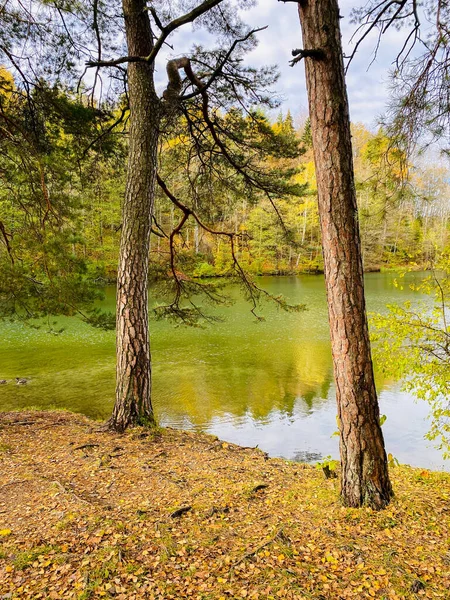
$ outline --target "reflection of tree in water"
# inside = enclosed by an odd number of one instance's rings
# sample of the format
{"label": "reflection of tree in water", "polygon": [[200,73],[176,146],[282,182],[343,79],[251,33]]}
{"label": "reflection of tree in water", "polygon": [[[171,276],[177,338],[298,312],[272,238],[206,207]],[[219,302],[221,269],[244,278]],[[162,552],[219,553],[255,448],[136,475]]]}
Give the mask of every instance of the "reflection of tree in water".
{"label": "reflection of tree in water", "polygon": [[[250,418],[262,425],[284,417],[296,420],[301,415],[310,415],[331,400],[330,393],[333,376],[323,280],[319,278],[305,279],[297,290],[297,278],[275,278],[265,282],[273,293],[285,293],[292,301],[307,302],[308,310],[302,313],[287,314],[269,310],[266,323],[256,325],[249,316],[248,307],[236,292],[237,301],[227,315],[227,321],[205,329],[175,329],[161,322],[155,323],[154,350],[155,357],[154,380],[154,395],[157,414],[175,422],[187,415],[195,427],[206,427],[216,418],[228,420]],[[382,390],[383,380],[379,378],[378,383]],[[302,285],[308,294],[303,297]]]}
{"label": "reflection of tree in water", "polygon": [[321,395],[320,397],[325,401],[328,397],[329,392],[333,379],[332,374],[332,370],[330,370],[329,375],[329,377],[325,378],[323,381],[321,388]]}
{"label": "reflection of tree in water", "polygon": [[[185,427],[207,428],[215,417],[239,425],[250,418],[260,426],[285,418],[296,420],[315,412],[331,398],[332,367],[322,278],[311,277],[306,280],[310,294],[306,298],[291,291],[300,280],[289,278],[271,278],[266,287],[275,293],[284,292],[294,301],[307,302],[308,310],[303,313],[287,314],[275,312],[269,314],[266,322],[256,326],[244,301],[230,308],[227,321],[205,329],[177,328],[163,321],[152,322],[153,334],[155,409],[162,423]],[[5,386],[1,393],[0,406],[3,410],[37,405],[44,408],[55,406],[83,413],[95,418],[107,418],[114,393],[114,346],[112,332],[98,332],[76,319],[62,318],[61,323],[67,329],[62,336],[48,336],[45,329],[24,331],[22,326],[1,323],[0,332],[5,347],[0,348],[0,360],[5,376],[33,374],[36,386]],[[373,274],[368,277],[371,308],[381,311],[387,301],[393,302],[417,298],[406,284],[403,290],[393,287],[394,276],[390,274]],[[393,381],[376,372],[378,390],[391,389]],[[108,309],[114,306],[115,288],[107,288],[108,299],[103,308]]]}
{"label": "reflection of tree in water", "polygon": [[[312,412],[312,409],[316,402],[314,402],[320,399],[324,399],[326,400],[326,398],[327,397],[323,398],[321,394],[318,394],[316,389],[311,389],[309,390],[303,394],[302,398],[301,398],[305,404],[308,408],[308,413]],[[321,390],[322,386],[316,386]]]}
{"label": "reflection of tree in water", "polygon": [[294,455],[291,460],[298,462],[315,463],[320,461],[324,456],[320,453],[305,451],[297,451]]}
{"label": "reflection of tree in water", "polygon": [[208,356],[206,348],[191,347],[191,361],[183,361],[170,373],[161,363],[159,367],[164,375],[164,381],[155,376],[155,399],[168,418],[172,413],[175,419],[186,413],[194,424],[206,426],[214,418],[230,415],[237,417],[249,416],[263,425],[278,413],[292,418],[299,414],[310,414],[327,401],[332,380],[332,367],[328,342],[315,342],[285,343],[280,340],[267,340],[264,344],[258,343],[252,344],[247,338],[245,347],[237,345],[229,346],[228,340],[224,339],[221,351]]}

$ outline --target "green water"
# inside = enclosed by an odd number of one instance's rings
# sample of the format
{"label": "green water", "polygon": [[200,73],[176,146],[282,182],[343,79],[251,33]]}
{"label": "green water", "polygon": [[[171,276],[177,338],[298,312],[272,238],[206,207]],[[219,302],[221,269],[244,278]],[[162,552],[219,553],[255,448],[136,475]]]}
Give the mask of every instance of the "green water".
{"label": "green water", "polygon": [[[238,289],[229,285],[229,293],[236,300],[232,306],[211,309],[225,318],[224,322],[202,328],[175,327],[167,322],[151,321],[154,408],[161,424],[212,432],[225,439],[246,445],[258,445],[273,455],[313,460],[329,454],[338,455],[337,440],[330,437],[336,428],[332,369],[323,278],[318,276],[260,278],[260,285],[275,294],[283,294],[291,301],[307,304],[308,311],[290,315],[269,305],[263,308],[264,322],[256,324],[248,304],[240,297]],[[106,418],[112,409],[114,393],[114,333],[95,330],[78,319],[58,319],[57,327],[65,326],[61,336],[50,333],[47,324],[36,330],[18,324],[0,323],[0,378],[28,377],[29,385],[17,386],[11,381],[0,387],[0,410],[34,407],[45,408],[66,408],[99,419]],[[384,426],[387,447],[401,462],[438,468],[444,466],[439,453],[422,438],[428,427],[425,418],[429,408],[401,391],[399,382],[386,381],[377,373],[381,410],[388,418]],[[408,275],[402,289],[395,286],[393,274],[370,274],[365,276],[368,310],[384,311],[386,304],[419,297],[407,284],[424,276],[416,273]],[[105,308],[114,309],[114,288],[106,289]]]}

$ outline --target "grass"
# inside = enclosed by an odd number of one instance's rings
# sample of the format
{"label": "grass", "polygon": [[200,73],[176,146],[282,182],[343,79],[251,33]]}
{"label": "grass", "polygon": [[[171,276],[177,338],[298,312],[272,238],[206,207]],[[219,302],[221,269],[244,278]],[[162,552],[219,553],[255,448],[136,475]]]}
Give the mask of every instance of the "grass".
{"label": "grass", "polygon": [[28,550],[20,551],[13,555],[12,563],[16,569],[21,570],[25,569],[30,566],[37,561],[42,557],[47,557],[51,552],[52,556],[53,554],[62,552],[59,546],[43,545]]}

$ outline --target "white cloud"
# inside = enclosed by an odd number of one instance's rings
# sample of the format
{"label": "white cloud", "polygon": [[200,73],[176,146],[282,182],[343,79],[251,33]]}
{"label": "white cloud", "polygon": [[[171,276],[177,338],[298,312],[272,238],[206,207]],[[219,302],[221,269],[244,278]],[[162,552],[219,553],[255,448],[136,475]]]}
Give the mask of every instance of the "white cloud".
{"label": "white cloud", "polygon": [[[301,32],[296,2],[283,3],[276,0],[259,0],[256,6],[242,12],[242,17],[253,28],[268,26],[266,30],[258,33],[259,45],[247,57],[248,62],[254,66],[277,64],[282,74],[276,86],[276,91],[283,101],[281,107],[284,113],[289,109],[293,115],[305,114],[307,107],[307,100],[303,62],[292,68],[289,64],[292,49],[302,47]],[[361,46],[350,66],[347,76],[347,84],[351,117],[354,122],[361,122],[370,127],[376,127],[376,118],[384,112],[389,95],[389,71],[401,46],[404,34],[393,29],[384,35],[375,60],[373,54],[376,44],[376,35],[371,35]],[[158,89],[162,91],[166,83],[165,66],[167,58],[181,55],[189,50],[194,43],[208,43],[213,38],[203,32],[186,27],[173,37],[174,51],[166,48],[159,58],[157,68]],[[350,23],[350,13],[352,8],[362,4],[364,0],[342,0],[340,3],[342,36],[345,54],[350,54],[354,45],[350,40],[357,26]]]}
{"label": "white cloud", "polygon": [[[302,47],[301,32],[296,2],[281,3],[276,0],[259,0],[258,5],[242,14],[253,28],[268,25],[268,29],[258,34],[260,42],[258,46],[249,56],[249,60],[256,66],[267,64],[277,64],[281,72],[281,76],[276,89],[284,99],[283,106],[284,112],[289,108],[293,114],[304,113],[307,102],[304,72],[302,62],[292,68],[289,64],[292,49]],[[403,35],[392,29],[385,35],[379,48],[375,61],[371,64],[376,43],[376,35],[372,35],[364,42],[349,68],[347,83],[351,117],[354,122],[362,122],[371,127],[375,126],[377,117],[383,113],[389,96],[388,75],[402,42]],[[343,16],[341,23],[344,52],[350,54],[354,45],[349,42],[357,26],[350,23],[350,13],[352,8],[361,4],[353,0],[341,0],[340,9]]]}

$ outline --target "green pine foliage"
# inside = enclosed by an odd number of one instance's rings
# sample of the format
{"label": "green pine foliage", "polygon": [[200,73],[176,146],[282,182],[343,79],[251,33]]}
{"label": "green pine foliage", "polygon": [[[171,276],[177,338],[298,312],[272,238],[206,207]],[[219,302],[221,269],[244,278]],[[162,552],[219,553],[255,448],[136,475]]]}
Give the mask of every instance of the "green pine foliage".
{"label": "green pine foliage", "polygon": [[94,244],[87,250],[96,211],[105,209],[95,202],[100,193],[106,201],[107,191],[99,192],[100,171],[103,177],[120,155],[117,145],[112,139],[105,139],[95,148],[90,146],[101,130],[112,117],[109,111],[101,111],[63,89],[40,82],[29,95],[16,87],[5,71],[0,95],[3,135],[0,139],[0,238],[2,242],[0,253],[0,316],[27,319],[37,318],[50,314],[73,314],[89,312],[101,293],[94,280],[103,271],[101,262],[93,260]]}

